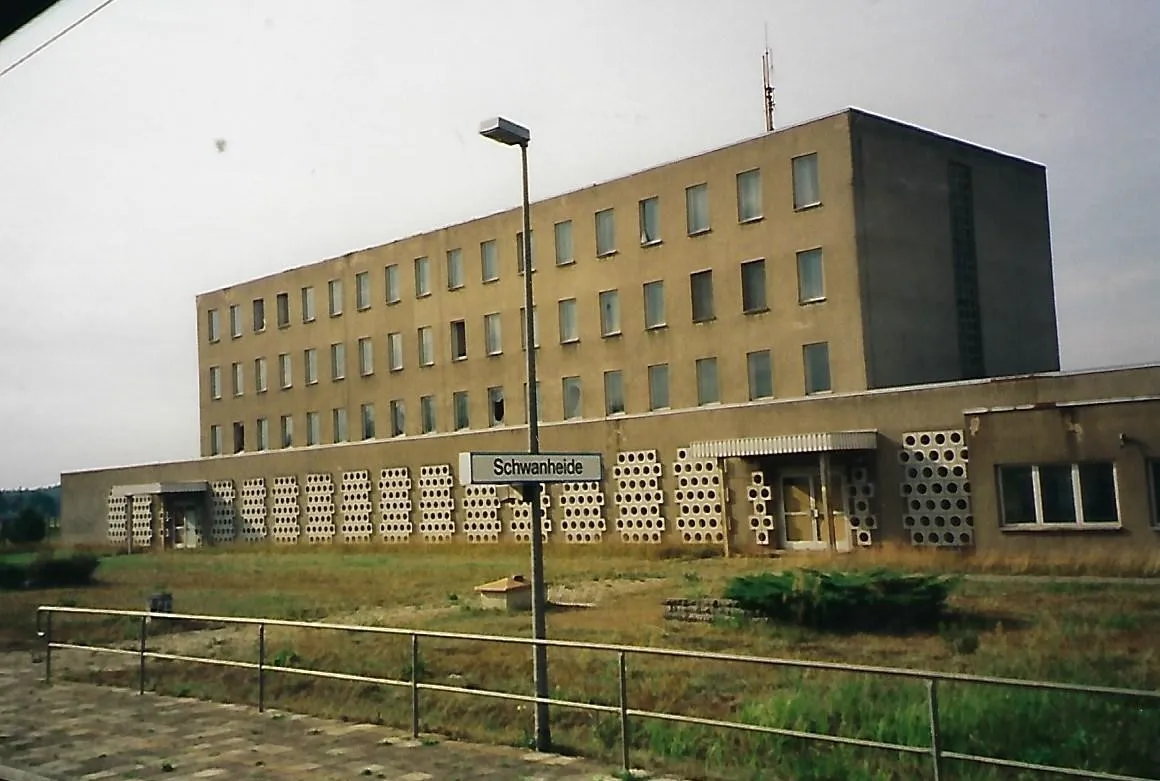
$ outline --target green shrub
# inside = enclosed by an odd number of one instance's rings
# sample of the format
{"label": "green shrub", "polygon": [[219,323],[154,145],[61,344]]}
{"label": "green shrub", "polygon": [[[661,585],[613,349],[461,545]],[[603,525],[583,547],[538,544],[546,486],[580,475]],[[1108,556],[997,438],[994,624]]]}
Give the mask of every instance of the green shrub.
{"label": "green shrub", "polygon": [[27,566],[28,579],[34,587],[41,588],[81,586],[90,584],[100,561],[97,556],[85,553],[76,553],[64,558],[43,557],[35,560]]}
{"label": "green shrub", "polygon": [[781,573],[764,573],[733,578],[725,588],[725,596],[752,613],[775,621],[796,624],[814,629],[860,631],[903,631],[936,627],[945,612],[946,600],[960,579],[946,576],[908,575],[883,569],[849,573],[803,569]]}
{"label": "green shrub", "polygon": [[27,571],[25,566],[18,564],[0,562],[0,590],[13,590],[21,588],[27,578]]}
{"label": "green shrub", "polygon": [[24,545],[41,542],[45,539],[47,532],[47,524],[44,516],[33,508],[25,508],[14,518],[8,520],[3,524],[2,531],[4,539],[15,545]]}

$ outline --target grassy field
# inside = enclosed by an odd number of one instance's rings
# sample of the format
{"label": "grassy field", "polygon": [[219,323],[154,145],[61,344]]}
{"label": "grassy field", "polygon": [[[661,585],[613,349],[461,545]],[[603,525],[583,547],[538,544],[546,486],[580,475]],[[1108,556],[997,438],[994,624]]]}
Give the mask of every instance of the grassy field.
{"label": "grassy field", "polygon": [[[701,552],[615,547],[548,547],[547,574],[555,600],[595,603],[595,608],[550,613],[549,635],[558,638],[932,669],[1153,689],[1160,687],[1160,584],[1115,584],[1008,580],[966,581],[951,600],[958,617],[938,632],[898,637],[870,634],[828,634],[756,624],[677,625],[662,619],[664,598],[718,596],[733,575],[787,566],[785,560],[700,558]],[[527,549],[514,546],[418,546],[209,550],[107,558],[98,572],[99,584],[84,590],[0,592],[0,648],[31,649],[36,604],[72,604],[139,609],[153,590],[170,590],[180,612],[309,619],[527,636],[529,619],[478,610],[473,585],[527,569]],[[920,682],[895,682],[843,673],[799,672],[724,664],[629,657],[629,695],[631,706],[917,745],[928,743],[925,689]],[[947,683],[940,691],[944,746],[952,750],[1147,776],[1160,766],[1160,706]],[[928,777],[929,760],[638,719],[631,730],[634,765],[705,778],[896,779]],[[410,676],[407,639],[271,629],[266,643],[271,663],[391,677]],[[406,727],[410,692],[382,687],[270,675],[269,706]],[[418,671],[425,681],[531,693],[530,655],[525,649],[425,639]],[[516,704],[452,694],[423,693],[424,729],[463,738],[525,745],[531,736],[531,713]],[[1111,574],[1116,561],[931,558],[903,550],[872,555],[791,561],[812,566],[894,566],[911,570]],[[254,703],[256,686],[253,672],[150,662],[148,684],[158,692]],[[614,704],[617,696],[616,659],[597,653],[554,649],[550,653],[553,696]],[[554,739],[563,748],[615,762],[619,756],[619,726],[614,718],[558,708],[553,711]],[[248,660],[256,659],[256,632],[216,629],[156,636],[149,647],[172,652]],[[56,625],[56,637],[87,641],[135,638],[135,622],[74,618]],[[66,672],[72,677],[135,685],[134,670],[79,662]],[[1020,777],[952,765],[950,778],[992,779]],[[1119,570],[1134,575],[1156,574],[1156,560],[1119,561]]]}

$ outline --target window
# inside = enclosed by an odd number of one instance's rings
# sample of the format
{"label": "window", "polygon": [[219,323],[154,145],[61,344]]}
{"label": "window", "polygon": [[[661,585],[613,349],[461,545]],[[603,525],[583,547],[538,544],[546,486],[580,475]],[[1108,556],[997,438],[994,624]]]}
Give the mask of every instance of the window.
{"label": "window", "polygon": [[659,200],[656,196],[639,201],[640,243],[646,246],[661,242],[660,231],[660,225]]}
{"label": "window", "polygon": [[646,329],[660,328],[665,325],[664,283],[661,279],[643,284],[644,300],[644,320]]}
{"label": "window", "polygon": [[648,378],[650,410],[666,409],[670,406],[669,395],[669,375],[667,363],[648,366]]}
{"label": "window", "polygon": [[232,364],[232,390],[234,396],[241,396],[244,392],[244,383],[243,366],[239,361]]}
{"label": "window", "polygon": [[759,168],[737,174],[737,201],[738,221],[743,223],[761,219],[763,215],[761,174]]}
{"label": "window", "polygon": [[[521,350],[527,351],[527,335],[526,308],[520,307],[520,314],[521,338]],[[532,310],[533,326],[533,337],[534,345],[536,349],[540,348],[538,317],[538,306],[534,305]]]}
{"label": "window", "polygon": [[363,337],[358,340],[358,357],[359,371],[361,376],[368,376],[374,374],[374,362],[373,343],[371,337]]}
{"label": "window", "polygon": [[426,256],[414,259],[415,293],[416,297],[424,297],[430,295],[431,291],[430,270],[429,260]]}
{"label": "window", "polygon": [[220,366],[211,366],[209,369],[209,390],[211,399],[221,399],[221,370]]}
{"label": "window", "polygon": [[562,378],[563,416],[565,420],[578,418],[582,417],[581,379],[576,376]]}
{"label": "window", "polygon": [[604,372],[605,415],[608,416],[625,412],[623,386],[623,378],[621,370],[613,370]]}
{"label": "window", "polygon": [[290,354],[280,354],[278,359],[279,375],[279,386],[283,389],[291,388],[293,383],[292,376],[292,364]]}
{"label": "window", "polygon": [[333,437],[332,442],[337,443],[346,442],[348,439],[347,412],[346,408],[334,408],[332,411],[332,429]]}
{"label": "window", "polygon": [[714,356],[695,360],[697,386],[698,404],[703,405],[716,403],[720,402],[717,368],[717,360]]}
{"label": "window", "polygon": [[216,309],[210,309],[207,313],[207,330],[208,340],[211,344],[220,341],[220,312]]}
{"label": "window", "polygon": [[259,298],[252,301],[252,308],[253,312],[252,323],[254,332],[259,333],[265,330],[266,322],[264,304],[264,299]]}
{"label": "window", "polygon": [[245,448],[245,432],[244,423],[235,421],[233,424],[233,435],[234,443],[233,452],[238,453],[243,452]]}
{"label": "window", "polygon": [[259,418],[256,422],[256,451],[263,451],[267,450],[269,445],[269,432],[268,419],[264,418]]}
{"label": "window", "polygon": [[998,466],[1001,519],[1004,526],[1062,525],[1073,526],[1119,524],[1117,489],[1114,465],[1110,462],[1089,462],[1074,464],[1015,465]]}
{"label": "window", "polygon": [[286,292],[276,294],[276,308],[277,328],[283,328],[289,327],[290,323],[289,296]]}
{"label": "window", "polygon": [[452,360],[462,360],[467,358],[467,347],[466,324],[464,320],[457,320],[450,323],[451,354]]}
{"label": "window", "polygon": [[824,342],[803,345],[803,355],[805,379],[805,393],[810,394],[831,391],[831,382],[828,343]]}
{"label": "window", "polygon": [[614,210],[610,208],[595,213],[596,240],[596,253],[599,258],[616,252]]}
{"label": "window", "polygon": [[335,343],[330,346],[331,374],[332,381],[338,381],[345,378],[346,361],[345,354],[345,345],[342,343]]}
{"label": "window", "polygon": [[301,287],[301,293],[302,315],[304,323],[309,323],[314,321],[316,317],[315,311],[314,290],[313,286]]}
{"label": "window", "polygon": [[280,418],[280,442],[283,449],[293,447],[293,418],[289,415],[282,415]]}
{"label": "window", "polygon": [[554,228],[555,248],[555,259],[556,265],[561,266],[570,264],[574,262],[574,257],[572,233],[572,220],[567,220],[555,224]]}
{"label": "window", "polygon": [[619,302],[617,289],[599,292],[599,299],[601,331],[603,337],[620,335],[621,331]]}
{"label": "window", "polygon": [[491,282],[499,280],[499,274],[498,253],[496,241],[492,239],[480,243],[482,279],[484,283]]}
{"label": "window", "polygon": [[447,286],[449,290],[455,290],[463,287],[465,283],[462,250],[458,248],[447,250],[446,256],[447,276]]}
{"label": "window", "polygon": [[330,280],[328,283],[328,309],[330,317],[335,317],[341,315],[343,310],[343,293],[341,280]]}
{"label": "window", "polygon": [[492,313],[484,315],[485,348],[488,355],[498,355],[502,353],[502,344],[501,321],[499,313]]}
{"label": "window", "polygon": [[304,350],[304,370],[305,384],[310,385],[318,383],[317,351],[314,347]]}
{"label": "window", "polygon": [[405,409],[403,400],[395,399],[389,402],[389,411],[391,422],[391,437],[403,436],[405,433]]}
{"label": "window", "polygon": [[401,287],[399,266],[396,264],[392,264],[385,267],[385,299],[387,304],[393,304],[398,303],[401,299]]}
{"label": "window", "polygon": [[389,367],[390,371],[399,371],[403,369],[404,365],[403,351],[402,334],[398,332],[388,333],[388,353]]}
{"label": "window", "polygon": [[260,357],[255,360],[255,392],[262,393],[266,392],[268,388],[267,381],[267,361],[265,357]]}
{"label": "window", "polygon": [[692,308],[692,322],[702,322],[714,320],[713,283],[711,269],[690,274],[690,285]]}
{"label": "window", "polygon": [[558,301],[559,330],[561,343],[579,342],[579,333],[576,308],[576,299],[566,299]]}
{"label": "window", "polygon": [[813,249],[797,253],[797,262],[799,303],[803,304],[813,302],[825,300],[825,294],[823,270],[823,258],[821,249]]}
{"label": "window", "polygon": [[688,235],[696,235],[710,230],[710,222],[707,184],[702,183],[686,188],[686,205],[687,231]]}
{"label": "window", "polygon": [[766,398],[773,397],[771,354],[769,350],[764,350],[747,353],[747,362],[749,398],[751,401]]}
{"label": "window", "polygon": [[[516,236],[517,273],[523,274],[524,263],[523,232],[519,231]],[[535,262],[536,255],[535,250],[535,234],[533,229],[530,233],[530,240],[532,245],[531,250],[532,257],[531,262],[533,271],[536,271]]]}
{"label": "window", "polygon": [[209,454],[212,456],[220,455],[222,452],[222,430],[221,425],[210,425],[209,436]]}
{"label": "window", "polygon": [[436,420],[435,397],[430,395],[420,397],[420,411],[421,433],[431,433],[436,431]]}
{"label": "window", "polygon": [[793,158],[792,163],[794,209],[802,209],[821,204],[817,158],[816,152]]}
{"label": "window", "polygon": [[355,274],[356,292],[356,310],[360,311],[369,309],[371,305],[371,298],[369,272],[364,271]]}
{"label": "window", "polygon": [[320,416],[317,411],[308,411],[306,414],[306,445],[311,446],[320,444],[321,438]]}
{"label": "window", "polygon": [[454,430],[460,430],[469,428],[469,401],[467,391],[457,391],[453,393],[453,404]]}
{"label": "window", "polygon": [[242,328],[240,310],[240,305],[234,305],[229,306],[229,317],[231,337],[238,338],[242,336]]}
{"label": "window", "polygon": [[363,403],[360,408],[360,412],[362,432],[362,439],[366,440],[375,438],[375,411],[373,403]]}
{"label": "window", "polygon": [[767,311],[768,307],[767,303],[765,261],[760,259],[747,262],[741,264],[741,279],[743,312],[748,314]]}
{"label": "window", "polygon": [[418,327],[418,357],[420,366],[429,366],[434,364],[434,357],[433,329],[429,326]]}
{"label": "window", "polygon": [[504,392],[502,387],[490,387],[487,392],[488,404],[488,412],[489,426],[492,427],[502,424],[505,416],[505,409]]}

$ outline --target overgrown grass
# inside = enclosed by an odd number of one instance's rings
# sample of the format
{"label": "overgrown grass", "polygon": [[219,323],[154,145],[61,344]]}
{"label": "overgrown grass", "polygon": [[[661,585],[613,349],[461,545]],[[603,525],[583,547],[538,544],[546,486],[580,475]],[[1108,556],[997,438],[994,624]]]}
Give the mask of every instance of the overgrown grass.
{"label": "overgrown grass", "polygon": [[[549,635],[558,638],[977,673],[1153,689],[1160,685],[1160,586],[966,581],[948,600],[952,612],[971,619],[902,638],[884,634],[840,634],[759,624],[684,625],[662,621],[662,600],[691,590],[719,595],[731,577],[770,569],[770,560],[679,559],[653,549],[548,547],[549,582],[588,590],[576,601],[599,601],[595,609],[549,613]],[[234,549],[115,557],[102,563],[101,586],[79,591],[0,594],[0,637],[18,638],[17,623],[30,633],[32,609],[43,600],[139,609],[148,594],[164,586],[181,612],[341,619],[454,631],[527,636],[528,616],[479,611],[472,586],[505,574],[527,571],[527,549],[504,545],[483,547]],[[629,655],[630,706],[923,746],[929,739],[922,683]],[[940,683],[944,746],[954,750],[1148,776],[1160,763],[1154,736],[1160,729],[1160,712],[1138,703]],[[633,765],[708,778],[908,779],[928,776],[929,758],[637,719],[632,727]],[[406,679],[411,668],[409,638],[270,628],[266,636],[269,663]],[[267,705],[326,716],[380,722],[404,728],[410,723],[408,690],[271,673]],[[428,682],[531,693],[530,653],[526,648],[423,639],[418,674]],[[423,728],[457,737],[527,746],[532,726],[531,711],[510,702],[424,691]],[[258,685],[253,672],[150,661],[149,686],[161,692],[254,704]],[[552,691],[558,697],[610,704],[617,703],[617,660],[594,652],[554,649],[549,653]],[[613,716],[553,708],[553,737],[561,747],[617,762],[620,729]],[[184,633],[155,637],[150,645],[200,655],[254,661],[257,653],[256,629],[213,637]],[[132,640],[137,624],[68,618],[54,624],[54,632],[67,639]],[[109,683],[135,685],[134,667],[73,673]],[[1015,778],[955,765],[951,778]],[[861,566],[860,555],[841,559],[846,566]],[[947,571],[940,561],[926,571]],[[151,637],[165,625],[155,620]]]}

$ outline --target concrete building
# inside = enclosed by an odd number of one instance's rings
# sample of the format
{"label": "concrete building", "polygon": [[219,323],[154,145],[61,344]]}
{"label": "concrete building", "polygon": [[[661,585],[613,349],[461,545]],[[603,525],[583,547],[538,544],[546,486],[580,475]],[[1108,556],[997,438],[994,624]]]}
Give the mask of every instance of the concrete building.
{"label": "concrete building", "polygon": [[[1097,531],[1101,546],[1156,545],[1157,455],[1160,443],[1160,368],[1060,374],[1045,170],[1043,166],[852,109],[534,204],[531,211],[543,448],[600,451],[609,467],[605,483],[555,486],[543,496],[554,542],[705,542],[738,548],[847,549],[894,538],[920,545],[1020,548],[1030,545],[1091,545],[1066,532]],[[63,475],[66,537],[138,544],[270,539],[281,542],[527,539],[528,507],[499,488],[455,484],[459,451],[522,450],[526,435],[519,210],[511,210],[202,295],[197,298],[201,460]]]}

